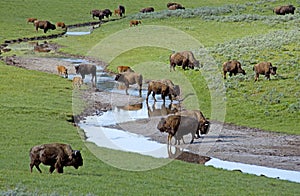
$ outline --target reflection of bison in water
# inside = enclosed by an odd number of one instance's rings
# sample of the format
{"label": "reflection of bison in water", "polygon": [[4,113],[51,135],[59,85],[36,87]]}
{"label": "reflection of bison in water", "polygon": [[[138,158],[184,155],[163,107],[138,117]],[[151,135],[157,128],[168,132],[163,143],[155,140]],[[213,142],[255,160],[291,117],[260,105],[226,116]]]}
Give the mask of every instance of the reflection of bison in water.
{"label": "reflection of bison in water", "polygon": [[76,150],[73,150],[70,145],[57,143],[54,143],[50,144],[46,144],[35,146],[30,149],[30,160],[31,158],[30,167],[30,168],[31,173],[34,166],[35,166],[41,174],[42,172],[39,166],[41,162],[45,165],[50,165],[49,173],[50,172],[51,173],[55,170],[55,168],[58,173],[63,173],[63,167],[66,166],[72,166],[76,169],[78,169],[78,167],[83,165],[83,160],[80,151]]}
{"label": "reflection of bison in water", "polygon": [[96,80],[97,82],[96,75],[96,67],[95,65],[87,64],[81,64],[77,66],[75,66],[76,74],[81,74],[83,80],[85,79],[85,75],[90,74],[92,75],[92,77],[91,81],[93,82],[93,79],[96,86]]}
{"label": "reflection of bison in water", "polygon": [[236,75],[238,73],[243,73],[241,74],[246,75],[246,72],[242,69],[241,64],[239,61],[235,60],[231,60],[231,61],[224,62],[222,66],[223,67],[223,71],[224,79],[226,79],[226,75],[228,71],[231,78],[232,74]]}
{"label": "reflection of bison in water", "polygon": [[296,8],[292,5],[287,5],[283,6],[279,6],[275,8],[274,8],[273,12],[277,14],[278,15],[293,14],[294,14],[294,12]]}
{"label": "reflection of bison in water", "polygon": [[153,104],[152,107],[147,103],[148,115],[149,118],[157,116],[166,116],[170,114],[174,114],[179,111],[178,110],[179,106],[175,104],[170,103],[168,107],[166,107],[164,103],[163,105],[162,103],[161,108],[157,108],[156,105],[156,103]]}
{"label": "reflection of bison in water", "polygon": [[197,120],[193,118],[186,116],[175,115],[171,115],[166,118],[161,118],[161,119],[156,128],[162,132],[166,132],[169,134],[168,137],[168,144],[170,144],[173,136],[175,137],[175,146],[178,142],[179,145],[182,138],[184,144],[183,136],[190,134],[191,134],[192,138],[192,139],[189,144],[192,144],[194,140],[196,132],[199,130],[199,124]]}
{"label": "reflection of bison in water", "polygon": [[124,73],[117,74],[115,78],[116,81],[124,83],[126,87],[125,91],[128,96],[128,91],[129,85],[137,84],[139,87],[139,95],[141,98],[142,94],[142,84],[143,78],[141,74],[133,72],[122,72]]}
{"label": "reflection of bison in water", "polygon": [[35,25],[36,32],[38,32],[38,28],[42,29],[44,30],[44,34],[45,32],[46,34],[49,29],[54,30],[56,29],[56,26],[48,21],[41,21],[38,20],[34,21],[34,27]]}
{"label": "reflection of bison in water", "polygon": [[273,67],[271,63],[269,62],[263,62],[259,63],[255,65],[254,64],[253,71],[255,71],[255,81],[259,81],[258,80],[260,73],[261,75],[265,75],[265,76],[269,81],[270,79],[270,74],[275,75],[276,75],[276,73],[277,67]]}

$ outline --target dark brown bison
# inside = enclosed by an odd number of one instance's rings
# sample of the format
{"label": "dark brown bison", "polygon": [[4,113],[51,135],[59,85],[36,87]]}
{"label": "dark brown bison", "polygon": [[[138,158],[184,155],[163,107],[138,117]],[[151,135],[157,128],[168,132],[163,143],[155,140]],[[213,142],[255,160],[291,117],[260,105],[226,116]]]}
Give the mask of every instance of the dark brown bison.
{"label": "dark brown bison", "polygon": [[110,9],[104,9],[103,11],[102,9],[102,13],[106,18],[110,18],[108,17],[112,16],[112,13]]}
{"label": "dark brown bison", "polygon": [[258,80],[260,74],[265,75],[265,76],[269,81],[270,79],[270,74],[275,75],[276,75],[277,67],[273,67],[271,63],[269,62],[263,62],[259,63],[255,65],[254,64],[253,71],[255,71],[255,81],[259,81]]}
{"label": "dark brown bison", "polygon": [[154,12],[154,8],[152,7],[145,7],[147,8],[142,8],[140,11],[141,13]]}
{"label": "dark brown bison", "polygon": [[139,20],[131,20],[130,23],[130,27],[134,26],[138,26],[136,25],[143,23]]}
{"label": "dark brown bison", "polygon": [[292,5],[287,5],[283,6],[279,6],[274,8],[273,13],[276,13],[278,15],[293,14],[294,14],[296,8]]}
{"label": "dark brown bison", "polygon": [[195,59],[197,58],[194,57],[194,54],[190,51],[182,51],[178,53],[185,57],[189,60],[189,64],[188,67],[194,69],[196,67],[200,68],[198,67],[200,67],[199,65],[199,61]]}
{"label": "dark brown bison", "polygon": [[78,169],[78,167],[83,165],[83,160],[80,151],[76,150],[73,150],[70,145],[66,144],[57,143],[54,143],[50,144],[44,144],[35,146],[30,149],[30,153],[29,154],[31,162],[30,163],[30,171],[32,172],[33,167],[35,166],[41,174],[42,172],[39,166],[41,162],[45,165],[50,165],[49,173],[54,173],[52,172],[56,169],[57,173],[63,173],[63,167],[68,166],[72,166],[76,169]]}
{"label": "dark brown bison", "polygon": [[68,70],[65,66],[61,65],[58,65],[57,68],[58,74],[61,75],[63,74],[65,78],[68,78]]}
{"label": "dark brown bison", "polygon": [[37,18],[28,18],[27,21],[27,23],[35,23],[33,22],[37,20]]}
{"label": "dark brown bison", "polygon": [[208,121],[200,110],[183,110],[176,113],[175,113],[176,115],[187,116],[191,117],[197,120],[199,124],[199,129],[196,134],[197,137],[195,138],[200,138],[200,134],[207,134],[209,132],[210,122]]}
{"label": "dark brown bison", "polygon": [[123,5],[119,5],[120,15],[121,18],[124,14],[125,16],[125,7]]}
{"label": "dark brown bison", "polygon": [[126,94],[128,95],[128,91],[129,85],[137,84],[139,87],[139,95],[141,98],[142,94],[142,86],[143,76],[141,74],[133,72],[122,72],[124,73],[117,74],[115,78],[116,81],[124,83],[126,88],[125,89]]}
{"label": "dark brown bison", "polygon": [[231,61],[224,62],[222,66],[223,68],[223,73],[224,79],[226,79],[226,75],[228,71],[231,78],[232,74],[236,75],[238,73],[243,73],[241,74],[246,75],[246,72],[242,69],[241,64],[239,61],[235,60],[229,60]]}
{"label": "dark brown bison", "polygon": [[189,59],[179,53],[174,53],[172,54],[171,54],[169,58],[170,64],[170,71],[171,71],[173,67],[174,72],[175,71],[175,67],[176,65],[181,66],[182,66],[182,67],[185,71],[186,69],[189,65],[190,63],[189,64]]}
{"label": "dark brown bison", "polygon": [[94,85],[96,85],[96,80],[97,82],[96,75],[96,66],[91,64],[81,64],[76,66],[75,65],[76,74],[80,74],[81,75],[83,80],[84,80],[85,76],[85,75],[90,74],[92,75],[92,77],[91,81],[93,82],[94,79]]}
{"label": "dark brown bison", "polygon": [[174,3],[170,2],[168,4],[167,2],[167,7],[169,10],[184,9],[186,8],[181,5],[181,4],[173,2]]}
{"label": "dark brown bison", "polygon": [[171,141],[172,137],[175,137],[175,146],[178,142],[179,145],[182,138],[184,144],[183,136],[190,134],[191,134],[192,138],[190,142],[190,144],[192,144],[195,138],[196,133],[199,129],[199,124],[197,120],[193,118],[186,116],[175,115],[171,115],[165,118],[161,118],[156,128],[162,132],[166,132],[169,134],[168,137],[168,144],[171,144]]}
{"label": "dark brown bison", "polygon": [[45,32],[46,34],[49,29],[54,30],[56,29],[56,26],[48,21],[42,21],[36,20],[35,22],[34,20],[34,25],[37,33],[39,28],[44,30],[44,34]]}
{"label": "dark brown bison", "polygon": [[90,14],[91,14],[93,19],[95,19],[95,17],[98,17],[100,21],[101,20],[104,19],[104,15],[105,16],[103,12],[103,11],[95,9],[96,10],[91,10]]}
{"label": "dark brown bison", "polygon": [[177,95],[174,89],[171,88],[167,85],[159,81],[158,81],[152,80],[154,81],[150,81],[148,85],[148,91],[146,99],[146,102],[148,102],[148,98],[152,91],[152,96],[155,102],[156,102],[155,94],[161,94],[161,99],[162,97],[164,104],[165,102],[165,97],[168,96],[172,103],[173,99],[173,95],[175,97],[177,97]]}
{"label": "dark brown bison", "polygon": [[134,70],[133,70],[128,66],[119,66],[117,67],[118,73],[127,72],[134,72]]}
{"label": "dark brown bison", "polygon": [[57,22],[56,25],[57,27],[66,28],[66,26],[64,22]]}

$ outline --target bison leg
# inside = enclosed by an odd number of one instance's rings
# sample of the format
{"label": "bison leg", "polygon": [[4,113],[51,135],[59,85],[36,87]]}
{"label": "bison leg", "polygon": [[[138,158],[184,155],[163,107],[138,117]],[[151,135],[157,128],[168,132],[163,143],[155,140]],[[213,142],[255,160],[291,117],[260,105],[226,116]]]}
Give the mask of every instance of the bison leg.
{"label": "bison leg", "polygon": [[58,167],[60,168],[56,168],[57,173],[63,173],[63,167]]}
{"label": "bison leg", "polygon": [[32,170],[34,166],[35,166],[40,173],[42,173],[41,169],[39,167],[40,162],[31,162],[30,165],[30,170],[32,174]]}
{"label": "bison leg", "polygon": [[146,101],[148,104],[148,98],[151,93],[151,89],[149,92],[149,89],[146,97]]}
{"label": "bison leg", "polygon": [[172,135],[170,133],[168,136],[168,145],[172,145],[171,144]]}
{"label": "bison leg", "polygon": [[51,165],[49,170],[50,174],[51,172],[52,174],[55,169],[54,165]]}
{"label": "bison leg", "polygon": [[229,76],[232,77],[232,72],[229,72]]}
{"label": "bison leg", "polygon": [[256,73],[255,80],[256,81],[258,81],[259,75],[260,74]]}
{"label": "bison leg", "polygon": [[227,72],[225,70],[223,73],[224,79],[226,79],[226,76]]}
{"label": "bison leg", "polygon": [[155,92],[153,90],[152,96],[154,100],[155,103],[157,101],[155,97]]}
{"label": "bison leg", "polygon": [[139,96],[142,97],[142,85],[139,85]]}

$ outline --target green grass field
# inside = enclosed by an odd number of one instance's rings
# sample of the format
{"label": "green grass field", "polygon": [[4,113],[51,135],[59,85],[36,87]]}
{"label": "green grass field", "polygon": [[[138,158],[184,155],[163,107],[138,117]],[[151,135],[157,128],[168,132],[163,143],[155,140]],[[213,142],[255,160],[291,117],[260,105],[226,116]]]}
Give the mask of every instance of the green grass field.
{"label": "green grass field", "polygon": [[[70,36],[49,40],[65,46],[60,51],[73,54],[88,55],[109,59],[109,69],[115,71],[118,65],[128,65],[145,74],[145,79],[167,76],[187,87],[185,95],[195,92],[196,96],[184,102],[186,108],[195,108],[195,99],[199,108],[203,111],[206,116],[214,120],[223,120],[230,123],[290,134],[300,134],[299,125],[300,101],[299,48],[299,11],[293,16],[275,16],[271,9],[286,2],[269,0],[253,1],[235,1],[231,0],[205,1],[179,1],[187,8],[184,12],[178,11],[171,13],[166,11],[167,1],[146,1],[128,0],[123,2],[127,9],[126,18],[104,24],[90,35],[74,37]],[[204,166],[175,161],[156,169],[140,172],[125,171],[111,166],[100,160],[96,156],[107,156],[116,161],[120,160],[127,164],[126,159],[156,164],[164,164],[166,160],[153,158],[140,155],[101,148],[83,141],[83,133],[69,122],[72,111],[72,83],[54,75],[7,66],[0,62],[1,131],[0,176],[0,195],[176,195],[299,195],[299,184],[234,172],[226,171]],[[93,21],[89,13],[91,9],[117,8],[119,1],[98,1],[94,0],[62,1],[15,0],[2,2],[0,17],[0,44],[7,40],[44,34],[40,29],[37,34],[31,24],[26,24],[27,17],[35,17],[53,22],[63,21],[67,24],[72,24]],[[29,170],[29,150],[34,144],[57,142],[70,143],[73,147],[82,151],[85,165],[77,170],[73,168],[65,168],[65,174],[47,174],[48,167],[41,166],[42,174],[35,171],[31,174]],[[169,73],[168,58],[173,49],[190,48],[197,52],[197,57],[204,66],[200,71],[183,71],[178,67],[176,73]],[[266,60],[278,67],[278,76],[266,82],[261,75],[259,82],[254,82],[254,74],[252,68],[254,64]],[[222,62],[234,58],[240,60],[248,75],[229,78],[223,83],[221,68]],[[141,37],[150,39],[144,43],[134,41],[133,33],[141,33],[149,27],[154,27]],[[138,13],[139,8],[153,6],[157,12],[145,16]],[[188,39],[189,44],[176,43],[165,46],[170,38]],[[127,50],[115,46],[112,38],[117,38],[126,43]],[[142,19],[142,26],[129,28],[130,19]],[[226,112],[224,116],[216,114],[223,105]],[[216,93],[218,88],[225,89],[226,94]],[[214,104],[213,100],[223,100],[222,105]],[[299,7],[299,1],[293,0],[289,2]],[[92,154],[88,149],[96,149],[97,154]],[[107,50],[105,56],[100,52],[103,48]],[[201,56],[203,49],[207,52],[207,56]],[[156,40],[156,44],[150,45],[149,41]],[[58,29],[50,33],[58,33],[62,31]],[[166,34],[172,27],[174,32]],[[14,51],[2,55],[13,55]]]}

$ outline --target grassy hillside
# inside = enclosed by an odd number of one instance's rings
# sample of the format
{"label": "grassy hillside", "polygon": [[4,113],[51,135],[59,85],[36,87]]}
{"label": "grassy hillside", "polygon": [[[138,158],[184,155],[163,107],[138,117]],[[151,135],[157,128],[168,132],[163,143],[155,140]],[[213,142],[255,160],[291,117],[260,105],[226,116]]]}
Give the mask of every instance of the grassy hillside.
{"label": "grassy hillside", "polygon": [[[72,87],[70,82],[54,75],[7,66],[0,62],[1,131],[0,176],[0,195],[67,195],[150,194],[155,195],[168,194],[213,195],[217,194],[232,195],[299,195],[299,184],[260,177],[175,161],[167,164],[164,160],[128,153],[99,148],[82,140],[82,132],[67,121],[72,113]],[[166,1],[144,1],[128,0],[123,2],[127,9],[127,17],[121,20],[107,23],[96,29],[90,36],[64,37],[53,41],[65,46],[61,51],[76,54],[86,55],[95,47],[109,36],[129,30],[129,19],[141,19],[144,24],[129,31],[139,31],[139,27],[146,27],[150,25],[176,28],[181,33],[185,33],[201,43],[211,58],[201,58],[201,51],[195,51],[204,67],[201,71],[181,71],[179,67],[176,73],[169,73],[168,57],[171,52],[171,47],[144,46],[132,48],[121,53],[110,62],[109,69],[114,70],[120,64],[129,65],[138,71],[144,71],[147,80],[159,72],[170,74],[176,82],[181,80],[178,76],[187,78],[197,95],[199,106],[208,117],[213,117],[212,95],[208,88],[214,78],[207,79],[209,75],[217,76],[218,81],[225,90],[226,122],[288,133],[299,134],[300,89],[299,84],[299,32],[297,31],[299,14],[293,16],[273,16],[272,7],[285,3],[285,1],[227,1],[180,1],[187,8],[185,14],[178,10],[172,14],[166,11]],[[44,35],[43,31],[35,32],[32,24],[26,24],[26,18],[33,17],[49,20],[54,23],[60,21],[70,24],[93,21],[89,13],[91,9],[116,8],[119,2],[115,1],[69,1],[45,1],[31,0],[27,1],[15,0],[13,1],[3,1],[0,10],[0,42],[10,39],[40,35]],[[47,174],[48,167],[40,166],[44,173],[40,174],[35,170],[31,175],[29,171],[29,162],[28,151],[33,145],[51,142],[65,142],[82,151],[85,166],[77,170],[67,167],[64,174]],[[99,160],[86,147],[95,148],[99,152],[98,156],[109,156],[113,159],[126,162],[127,157],[142,162],[165,165],[151,171],[135,172],[121,170]],[[278,76],[270,81],[264,81],[261,76],[259,82],[254,83],[253,64],[266,59],[278,67]],[[242,62],[247,75],[232,77],[223,83],[220,66],[222,62],[235,57]],[[139,8],[153,5],[158,12],[144,16],[138,13]],[[185,103],[186,107],[193,107],[194,103],[188,99]],[[154,69],[142,67],[146,64],[157,65]],[[299,1],[290,1],[295,5],[299,7]],[[128,42],[132,41],[124,34],[124,39]],[[13,55],[13,51],[1,55]],[[50,32],[57,33],[62,31],[58,29]],[[151,40],[151,34],[145,36]],[[176,47],[182,47],[177,42]]]}

